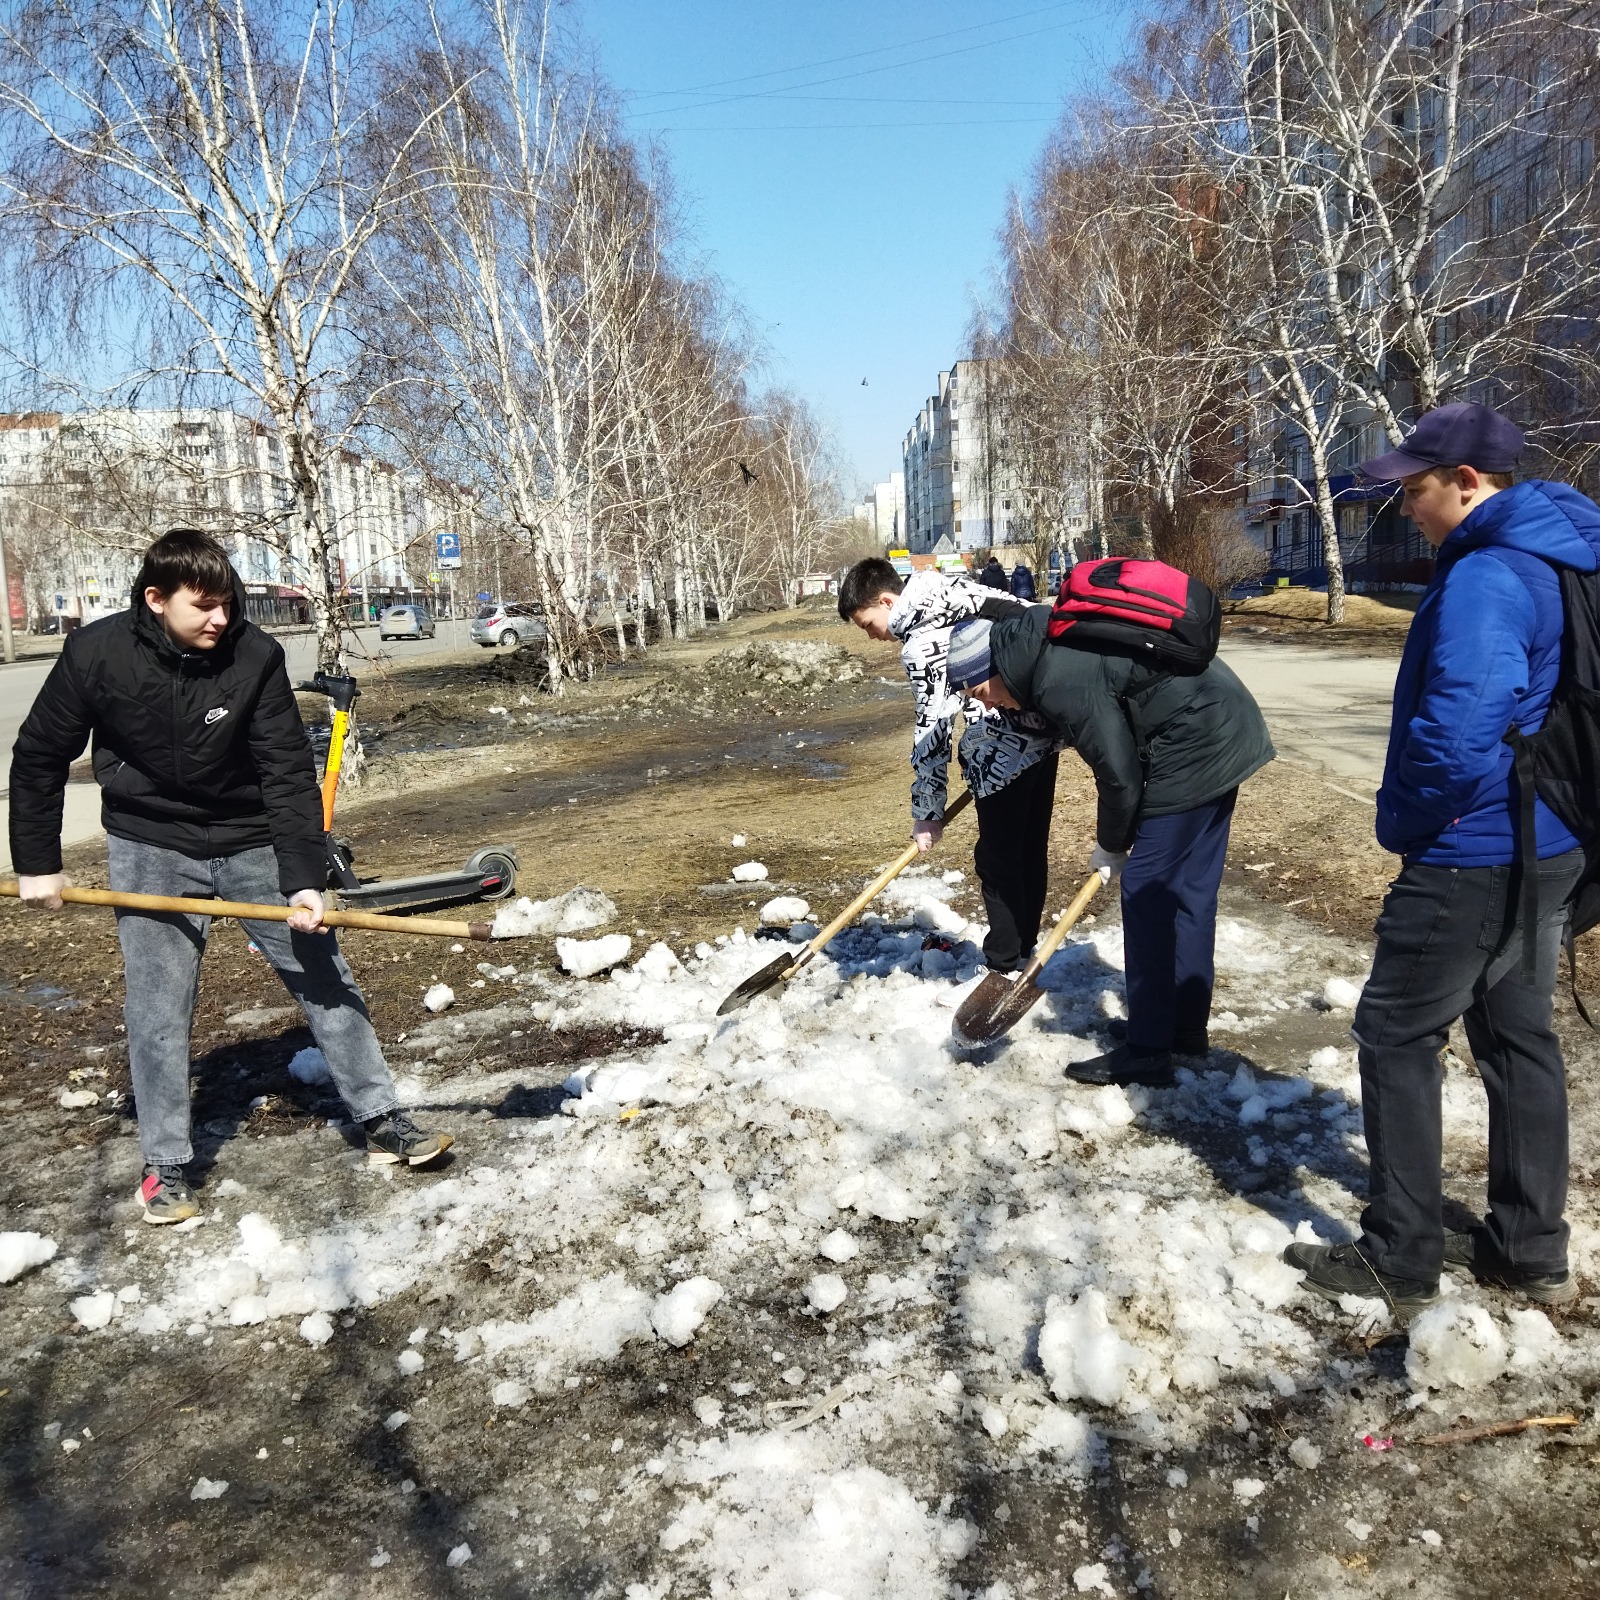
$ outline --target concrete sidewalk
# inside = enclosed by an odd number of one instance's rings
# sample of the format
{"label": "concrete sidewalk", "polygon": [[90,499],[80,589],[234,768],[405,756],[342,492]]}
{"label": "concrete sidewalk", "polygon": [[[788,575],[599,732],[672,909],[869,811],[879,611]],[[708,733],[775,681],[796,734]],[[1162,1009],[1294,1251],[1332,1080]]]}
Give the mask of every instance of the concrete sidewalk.
{"label": "concrete sidewalk", "polygon": [[1224,639],[1220,654],[1258,700],[1281,758],[1317,768],[1371,799],[1382,779],[1398,659],[1235,638]]}

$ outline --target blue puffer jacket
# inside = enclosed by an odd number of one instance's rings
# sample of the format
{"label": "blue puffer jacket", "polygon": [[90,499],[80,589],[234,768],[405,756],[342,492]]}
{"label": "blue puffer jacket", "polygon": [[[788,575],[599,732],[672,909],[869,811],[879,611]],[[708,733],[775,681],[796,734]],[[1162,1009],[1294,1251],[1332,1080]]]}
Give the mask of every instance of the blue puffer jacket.
{"label": "blue puffer jacket", "polygon": [[[1563,618],[1557,567],[1593,571],[1600,567],[1600,508],[1569,486],[1532,480],[1500,492],[1472,511],[1438,550],[1436,569],[1410,629],[1398,674],[1384,780],[1377,799],[1377,841],[1412,862],[1455,867],[1509,865],[1519,857],[1511,749],[1503,739],[1513,721],[1526,733],[1541,726],[1558,677]],[[1540,800],[1537,804],[1538,855],[1543,859],[1576,848],[1578,841]]]}

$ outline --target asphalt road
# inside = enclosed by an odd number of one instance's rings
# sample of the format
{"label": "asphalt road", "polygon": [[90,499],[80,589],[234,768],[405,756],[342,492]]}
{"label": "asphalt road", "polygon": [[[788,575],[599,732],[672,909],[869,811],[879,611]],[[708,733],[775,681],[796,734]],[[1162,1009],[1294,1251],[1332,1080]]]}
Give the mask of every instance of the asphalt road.
{"label": "asphalt road", "polygon": [[[0,666],[0,758],[9,769],[10,752],[20,727],[55,662],[53,655]],[[380,642],[374,627],[357,630],[361,649],[398,658],[469,647],[468,621],[440,621],[433,640]],[[69,845],[100,835],[99,789],[91,783],[73,783],[68,786],[63,825],[63,843]],[[281,635],[292,682],[304,681],[315,671],[315,638],[310,632]],[[10,871],[10,859],[6,833],[9,814],[9,795],[0,788],[0,871]],[[361,676],[360,658],[354,655],[351,670]]]}

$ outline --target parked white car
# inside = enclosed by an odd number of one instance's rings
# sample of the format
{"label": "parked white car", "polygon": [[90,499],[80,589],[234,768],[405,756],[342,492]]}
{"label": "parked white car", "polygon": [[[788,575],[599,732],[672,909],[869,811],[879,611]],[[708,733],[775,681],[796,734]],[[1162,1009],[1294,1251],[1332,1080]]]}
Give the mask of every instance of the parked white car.
{"label": "parked white car", "polygon": [[525,643],[545,640],[548,631],[541,611],[535,606],[519,603],[497,603],[482,606],[471,626],[470,635],[473,641],[486,648],[504,647],[512,650]]}

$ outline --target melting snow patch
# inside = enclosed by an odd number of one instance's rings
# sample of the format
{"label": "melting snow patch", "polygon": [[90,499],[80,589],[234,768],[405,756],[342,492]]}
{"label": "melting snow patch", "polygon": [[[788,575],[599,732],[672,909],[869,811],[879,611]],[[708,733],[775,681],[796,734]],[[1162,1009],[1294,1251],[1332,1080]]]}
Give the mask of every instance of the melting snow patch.
{"label": "melting snow patch", "polygon": [[51,1260],[57,1253],[58,1246],[54,1240],[32,1231],[0,1232],[0,1283],[12,1282],[30,1270]]}
{"label": "melting snow patch", "polygon": [[818,1274],[808,1282],[805,1293],[808,1303],[818,1312],[824,1315],[831,1313],[846,1300],[848,1291],[843,1279],[835,1274]]}
{"label": "melting snow patch", "polygon": [[809,903],[805,899],[791,896],[780,896],[767,901],[760,909],[759,915],[762,923],[767,926],[788,927],[805,919],[810,911]]}
{"label": "melting snow patch", "polygon": [[1085,1398],[1107,1407],[1116,1407],[1123,1399],[1130,1377],[1150,1365],[1147,1355],[1121,1338],[1110,1325],[1105,1293],[1091,1287],[1069,1304],[1052,1298],[1038,1342],[1038,1353],[1053,1392],[1061,1400]]}
{"label": "melting snow patch", "polygon": [[446,1556],[445,1563],[448,1568],[455,1569],[463,1566],[473,1558],[473,1551],[469,1543],[463,1543],[452,1548]]}
{"label": "melting snow patch", "polygon": [[1328,1009],[1342,1011],[1353,1011],[1360,1000],[1364,985],[1341,977],[1334,977],[1327,980],[1323,990],[1323,1000]]}
{"label": "melting snow patch", "polygon": [[769,875],[768,869],[762,862],[752,861],[734,866],[731,875],[734,882],[749,883],[765,881]]}
{"label": "melting snow patch", "polygon": [[423,1003],[426,1009],[435,1014],[442,1012],[454,1003],[456,998],[454,990],[447,984],[440,982],[429,987],[423,996]]}
{"label": "melting snow patch", "polygon": [[631,953],[632,941],[630,937],[622,934],[611,934],[592,940],[561,938],[556,939],[556,951],[561,966],[570,975],[577,978],[586,978],[614,967],[626,961]]}
{"label": "melting snow patch", "polygon": [[98,1103],[100,1097],[96,1091],[88,1089],[77,1089],[75,1090],[65,1090],[58,1096],[58,1104],[65,1109],[82,1109],[90,1107]]}
{"label": "melting snow patch", "polygon": [[724,1295],[721,1285],[703,1276],[696,1276],[678,1284],[673,1290],[657,1299],[650,1313],[651,1325],[662,1338],[675,1347],[683,1347],[691,1341],[710,1310]]}
{"label": "melting snow patch", "polygon": [[[297,1051],[288,1064],[289,1075],[297,1081],[305,1085],[327,1084],[333,1082],[331,1071],[322,1051],[314,1046]],[[429,1004],[430,1009],[440,1009]],[[424,1003],[428,1004],[426,996]]]}
{"label": "melting snow patch", "polygon": [[203,1476],[196,1480],[190,1491],[190,1501],[202,1501],[218,1499],[224,1495],[230,1486],[228,1480],[212,1480]]}
{"label": "melting snow patch", "polygon": [[823,1238],[817,1248],[817,1253],[827,1259],[840,1264],[845,1263],[855,1258],[859,1253],[859,1246],[855,1238],[843,1229],[835,1229]]}
{"label": "melting snow patch", "polygon": [[89,1330],[98,1330],[107,1327],[111,1321],[116,1305],[115,1294],[108,1289],[74,1299],[70,1305],[71,1312],[80,1325]]}
{"label": "melting snow patch", "polygon": [[615,919],[618,908],[609,897],[599,891],[579,886],[562,895],[540,902],[522,896],[509,906],[502,906],[495,911],[491,932],[495,939],[541,935],[569,934],[604,926]]}
{"label": "melting snow patch", "polygon": [[1485,1308],[1446,1301],[1426,1309],[1410,1323],[1406,1368],[1408,1378],[1415,1389],[1452,1387],[1475,1388],[1490,1384],[1507,1369],[1508,1356],[1505,1339]]}
{"label": "melting snow patch", "polygon": [[801,1436],[768,1433],[703,1441],[672,1467],[672,1478],[691,1491],[659,1539],[664,1551],[680,1551],[685,1565],[702,1580],[693,1592],[746,1595],[923,1596],[946,1592],[946,1565],[964,1559],[976,1544],[977,1528],[926,1509],[904,1484],[869,1466],[835,1469]]}
{"label": "melting snow patch", "polygon": [[304,1317],[298,1326],[301,1338],[314,1346],[322,1346],[329,1342],[333,1335],[333,1326],[330,1318],[324,1312],[315,1312]]}

